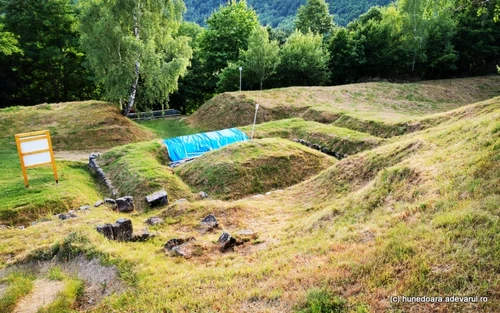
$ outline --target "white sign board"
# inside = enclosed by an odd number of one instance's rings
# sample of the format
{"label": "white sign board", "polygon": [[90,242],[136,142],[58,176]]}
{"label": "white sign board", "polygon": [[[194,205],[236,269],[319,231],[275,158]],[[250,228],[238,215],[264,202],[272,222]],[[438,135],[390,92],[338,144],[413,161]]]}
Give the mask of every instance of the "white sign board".
{"label": "white sign board", "polygon": [[39,165],[51,163],[52,161],[51,157],[50,152],[41,152],[43,153],[39,153],[31,155],[27,155],[23,156],[25,167],[30,167],[35,165]]}
{"label": "white sign board", "polygon": [[32,141],[21,142],[21,151],[24,153],[29,153],[41,150],[48,150],[49,148],[48,138],[40,136],[36,136],[32,137],[25,137],[34,140]]}
{"label": "white sign board", "polygon": [[19,134],[15,135],[17,147],[26,187],[28,184],[26,169],[47,165],[52,165],[56,183],[58,182],[58,178],[57,173],[50,135],[48,131],[41,131],[29,133]]}

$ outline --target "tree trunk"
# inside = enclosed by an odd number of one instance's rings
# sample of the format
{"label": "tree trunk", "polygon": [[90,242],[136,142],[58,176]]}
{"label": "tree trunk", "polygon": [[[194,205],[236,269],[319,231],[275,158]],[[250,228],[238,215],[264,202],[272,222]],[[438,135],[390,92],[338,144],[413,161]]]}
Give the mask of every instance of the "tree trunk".
{"label": "tree trunk", "polygon": [[416,52],[414,49],[413,59],[411,71],[412,75],[413,74],[415,66],[416,60]]}
{"label": "tree trunk", "polygon": [[134,105],[137,91],[138,83],[139,79],[140,63],[141,62],[137,61],[135,63],[135,78],[131,88],[131,92],[127,104],[124,109],[123,115],[125,115],[125,116],[129,114]]}
{"label": "tree trunk", "polygon": [[[138,84],[139,79],[140,67],[140,62],[138,59],[135,63],[134,75],[135,77],[132,85],[131,88],[129,99],[123,111],[123,115],[128,115],[133,107],[135,102]],[[134,13],[133,15],[134,23],[134,33],[137,40],[140,40],[139,31],[140,31],[139,27],[139,23],[138,14],[140,17],[140,0],[139,2],[137,12],[139,14]]]}

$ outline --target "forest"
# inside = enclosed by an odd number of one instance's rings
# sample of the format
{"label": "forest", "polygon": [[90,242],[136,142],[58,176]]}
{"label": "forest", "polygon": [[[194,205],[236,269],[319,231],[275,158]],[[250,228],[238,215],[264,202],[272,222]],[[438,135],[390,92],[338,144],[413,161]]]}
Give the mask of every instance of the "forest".
{"label": "forest", "polygon": [[[291,29],[270,26],[265,20],[275,20],[273,10],[285,2],[266,3],[269,9],[255,9],[258,3],[232,0],[216,8],[206,19],[206,27],[186,21],[190,6],[202,7],[192,2],[158,0],[142,2],[138,0],[85,0],[76,2],[71,0],[1,0],[0,8],[0,107],[92,99],[100,99],[120,104],[126,114],[132,109],[142,111],[167,107],[179,109],[184,113],[191,113],[216,93],[239,90],[253,90],[293,86],[322,86],[381,80],[404,82],[420,80],[495,74],[500,63],[500,1],[450,0],[399,0],[386,6],[374,6],[344,26],[341,26],[359,11],[349,9],[343,20],[331,15],[333,8],[323,0],[308,0],[294,12]],[[289,13],[277,10],[282,17]],[[289,3],[287,11],[295,7]]]}
{"label": "forest", "polygon": [[[254,9],[258,15],[261,24],[293,31],[294,26],[293,24],[298,8],[306,3],[306,0],[286,0],[282,1],[276,0],[249,0],[248,5]],[[391,0],[357,0],[353,1],[347,0],[328,0],[329,10],[337,24],[344,26],[368,10],[371,6],[383,6],[389,4]],[[205,20],[216,10],[228,0],[211,0],[207,1],[193,0],[185,0],[187,10],[185,14],[185,19],[203,26],[206,26]]]}

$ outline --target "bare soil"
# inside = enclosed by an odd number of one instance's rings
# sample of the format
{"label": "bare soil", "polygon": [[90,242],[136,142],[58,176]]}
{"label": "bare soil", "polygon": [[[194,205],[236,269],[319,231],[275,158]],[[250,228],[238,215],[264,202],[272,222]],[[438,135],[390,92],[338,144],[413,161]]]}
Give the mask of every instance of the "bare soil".
{"label": "bare soil", "polygon": [[88,161],[88,158],[90,153],[87,151],[54,151],[54,153],[56,160],[78,161],[84,162]]}
{"label": "bare soil", "polygon": [[52,303],[56,298],[58,294],[64,287],[64,283],[60,281],[53,281],[45,279],[40,279],[35,281],[33,290],[30,294],[21,299],[13,313],[35,313],[41,308]]}
{"label": "bare soil", "polygon": [[[23,271],[35,273],[37,276],[42,277],[46,275],[52,267],[59,266],[61,270],[74,277],[83,280],[85,288],[84,293],[80,305],[80,309],[86,310],[96,305],[104,298],[112,294],[119,294],[125,291],[126,287],[124,283],[120,280],[116,266],[103,266],[98,259],[87,259],[85,256],[81,255],[67,262],[52,261],[40,262],[32,262],[25,264],[13,266],[0,271],[0,278],[13,271]],[[19,311],[16,309],[15,313],[35,312],[44,305],[51,303],[54,299],[49,297],[53,294],[47,293],[42,296],[37,295],[42,291],[38,291],[37,284],[41,284],[42,288],[48,290],[57,290],[54,296],[62,289],[57,289],[58,285],[46,285],[47,280],[43,279],[39,279],[35,283],[32,293],[21,301],[18,306]],[[35,303],[32,307],[26,303]],[[2,285],[0,285],[0,297],[2,290]],[[25,312],[24,307],[30,308]],[[48,299],[52,299],[49,303]]]}
{"label": "bare soil", "polygon": [[63,270],[75,276],[84,281],[85,285],[84,295],[81,304],[81,309],[89,309],[106,297],[115,293],[121,293],[125,291],[125,285],[119,278],[116,266],[112,266],[110,267],[101,265],[99,259],[94,259],[88,260],[85,256],[80,256],[68,262],[59,264]]}
{"label": "bare soil", "polygon": [[0,298],[2,298],[7,290],[8,286],[7,284],[0,284]]}

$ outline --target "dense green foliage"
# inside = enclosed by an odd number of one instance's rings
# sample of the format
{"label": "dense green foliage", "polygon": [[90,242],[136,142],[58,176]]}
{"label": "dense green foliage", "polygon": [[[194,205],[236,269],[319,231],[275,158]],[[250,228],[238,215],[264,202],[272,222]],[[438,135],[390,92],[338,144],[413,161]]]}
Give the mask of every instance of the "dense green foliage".
{"label": "dense green foliage", "polygon": [[[199,94],[191,103],[196,103],[195,107],[191,104],[190,108],[197,108],[215,92],[220,73],[229,65],[237,61],[240,57],[240,52],[248,49],[248,40],[253,30],[259,25],[255,11],[248,7],[245,0],[240,1],[232,0],[225,6],[221,6],[218,11],[214,12],[207,21],[208,25],[207,29],[201,32],[194,42],[196,48],[195,53],[195,57],[193,61],[194,67],[192,71],[197,71],[191,77],[198,91],[202,91],[203,95]],[[190,84],[184,84],[179,91],[179,95],[188,93],[193,86]]]}
{"label": "dense green foliage", "polygon": [[232,0],[227,5],[222,7],[207,19],[208,28],[203,34],[201,39],[200,46],[203,52],[204,65],[206,71],[212,74],[217,74],[229,64],[227,63],[237,61],[241,50],[246,50],[248,46],[248,39],[253,29],[258,26],[257,16],[255,12],[247,6],[245,0],[238,1]]}
{"label": "dense green foliage", "polygon": [[304,33],[311,31],[316,34],[321,34],[323,35],[328,33],[332,30],[333,26],[333,22],[332,18],[329,13],[328,8],[328,4],[323,0],[308,0],[306,4],[300,7],[297,13],[297,18],[295,22],[295,27],[299,30]]}
{"label": "dense green foliage", "polygon": [[211,94],[206,85],[209,75],[204,69],[201,57],[202,51],[199,47],[199,43],[202,35],[205,29],[195,23],[189,22],[183,22],[179,30],[179,35],[190,37],[190,43],[193,53],[190,66],[187,74],[178,81],[179,89],[170,96],[169,106],[179,110],[184,114],[191,113],[199,107],[203,103],[208,100]]}
{"label": "dense green foliage", "polygon": [[306,34],[296,31],[289,38],[281,50],[281,64],[278,70],[278,75],[281,83],[286,86],[305,86],[322,85],[326,83],[328,79],[328,71],[327,66],[328,58],[328,54],[323,48],[321,35],[315,35],[311,32]]}
{"label": "dense green foliage", "polygon": [[[269,25],[273,27],[282,27],[291,31],[294,27],[293,22],[298,9],[302,5],[306,3],[306,0],[283,0],[279,1],[259,0],[248,0],[248,4],[258,13],[260,22],[264,25]],[[370,7],[378,5],[383,6],[388,4],[391,0],[327,0],[329,5],[330,13],[334,15],[335,21],[340,25],[345,25],[367,11]],[[227,2],[224,0],[209,0],[205,1],[199,0],[185,0],[187,11],[185,17],[188,21],[192,21],[201,25],[205,25],[205,20],[216,10],[218,6]]]}
{"label": "dense green foliage", "polygon": [[90,66],[99,82],[104,87],[106,99],[118,102],[128,101],[125,107],[125,114],[134,106],[136,93],[143,104],[158,103],[166,107],[169,94],[177,89],[177,79],[185,74],[192,52],[188,44],[188,38],[183,36],[176,37],[176,32],[180,25],[184,4],[180,1],[153,0],[149,1],[105,1],[89,0],[83,2],[83,11],[81,17],[82,46],[87,54]]}
{"label": "dense green foliage", "polygon": [[[242,86],[242,90],[248,89],[252,88],[251,87],[248,82],[246,73],[247,69],[245,66],[245,73],[243,76],[243,70],[242,61],[235,63],[231,62],[221,73],[217,83],[217,87],[216,92],[220,93],[228,91],[235,91],[239,90],[240,86],[240,79]],[[242,69],[240,73],[240,68]]]}
{"label": "dense green foliage", "polygon": [[[102,97],[130,109],[145,110],[171,107],[190,114],[217,92],[239,90],[241,68],[242,90],[311,85],[334,85],[374,80],[406,81],[494,74],[500,62],[500,0],[481,2],[469,0],[398,0],[385,7],[374,6],[368,10],[368,2],[357,1],[353,3],[325,1],[321,0],[269,2],[262,8],[256,0],[233,0],[223,3],[207,1],[196,8],[209,11],[206,29],[192,22],[182,22],[183,1],[149,0],[86,0],[77,2],[69,0],[1,0],[0,5],[0,80],[0,107],[20,104],[27,105],[50,101],[58,102]],[[340,5],[358,17],[344,27],[345,22],[334,14],[335,25],[329,12],[336,12]],[[275,28],[268,26],[262,29],[259,20],[264,23],[268,20],[288,27]],[[290,31],[295,25],[301,33]],[[358,6],[365,8],[359,11],[350,8]],[[189,9],[194,1],[185,1]]]}
{"label": "dense green foliage", "polygon": [[238,83],[239,67],[245,70],[245,87],[253,88],[257,84],[262,91],[264,81],[274,74],[280,61],[278,43],[275,41],[270,41],[268,31],[263,27],[255,27],[248,40],[248,50],[244,51],[240,54],[240,60],[236,63],[232,63],[221,73],[218,85],[218,91],[233,91],[239,88]]}
{"label": "dense green foliage", "polygon": [[384,8],[373,8],[345,28],[337,29],[328,44],[331,55],[330,68],[332,75],[331,83],[339,84],[374,78],[401,79],[441,78],[455,76],[481,75],[495,73],[495,64],[500,63],[500,23],[494,21],[495,5],[491,5],[478,16],[478,7],[474,4],[455,8],[457,1],[435,1],[427,2],[420,0],[400,0],[394,5]]}
{"label": "dense green foliage", "polygon": [[[496,72],[496,64],[500,63],[499,47],[500,23],[495,20],[495,4],[487,5],[458,0],[429,1],[415,0],[400,0],[386,7],[374,7],[345,27],[331,27],[331,18],[326,11],[326,2],[311,0],[297,12],[296,26],[306,33],[310,30],[321,35],[314,40],[305,40],[309,36],[304,37],[278,29],[268,27],[269,37],[279,43],[280,62],[275,73],[266,77],[266,88],[308,85],[344,84],[377,79],[384,79],[400,81],[490,74]],[[246,49],[239,47],[239,53],[217,53],[220,71],[215,71],[205,68],[206,74],[218,83],[217,92],[238,90],[240,76],[239,67],[243,67],[242,76],[242,90],[261,88],[256,81],[255,63],[249,66],[244,56]],[[215,91],[213,85],[205,84],[206,99]],[[221,15],[220,11],[229,10],[222,6],[210,18]],[[223,25],[228,28],[235,23],[226,18]],[[201,64],[208,59],[201,57]],[[328,69],[323,65],[328,62]],[[226,60],[227,67],[222,66]]]}
{"label": "dense green foliage", "polygon": [[15,34],[3,30],[5,25],[1,24],[0,23],[0,54],[6,55],[10,55],[14,53],[21,53],[22,51],[18,46],[18,41],[15,35]]}
{"label": "dense green foliage", "polygon": [[[76,10],[71,0],[11,0],[5,2],[3,21],[4,26],[0,36],[1,48],[5,52],[0,54],[0,99],[0,107],[15,105],[31,105],[46,102],[55,102],[75,100],[96,97],[96,89],[86,70],[83,66],[84,56],[78,44],[78,33],[76,29]],[[7,53],[12,52],[24,52],[22,53]]]}
{"label": "dense green foliage", "polygon": [[466,1],[461,7],[456,16],[457,25],[456,34],[452,40],[455,50],[459,52],[459,59],[457,63],[457,69],[460,74],[465,75],[479,75],[485,72],[491,72],[495,64],[500,64],[500,23],[498,16],[500,4],[500,0],[496,0],[496,7],[494,2],[488,2],[486,7],[481,4]]}
{"label": "dense green foliage", "polygon": [[274,74],[277,67],[280,61],[278,43],[275,41],[269,41],[269,36],[267,30],[261,27],[256,27],[250,36],[248,50],[243,53],[242,56],[245,66],[250,73],[251,81],[260,85],[260,89],[263,90],[263,82],[273,74]]}

